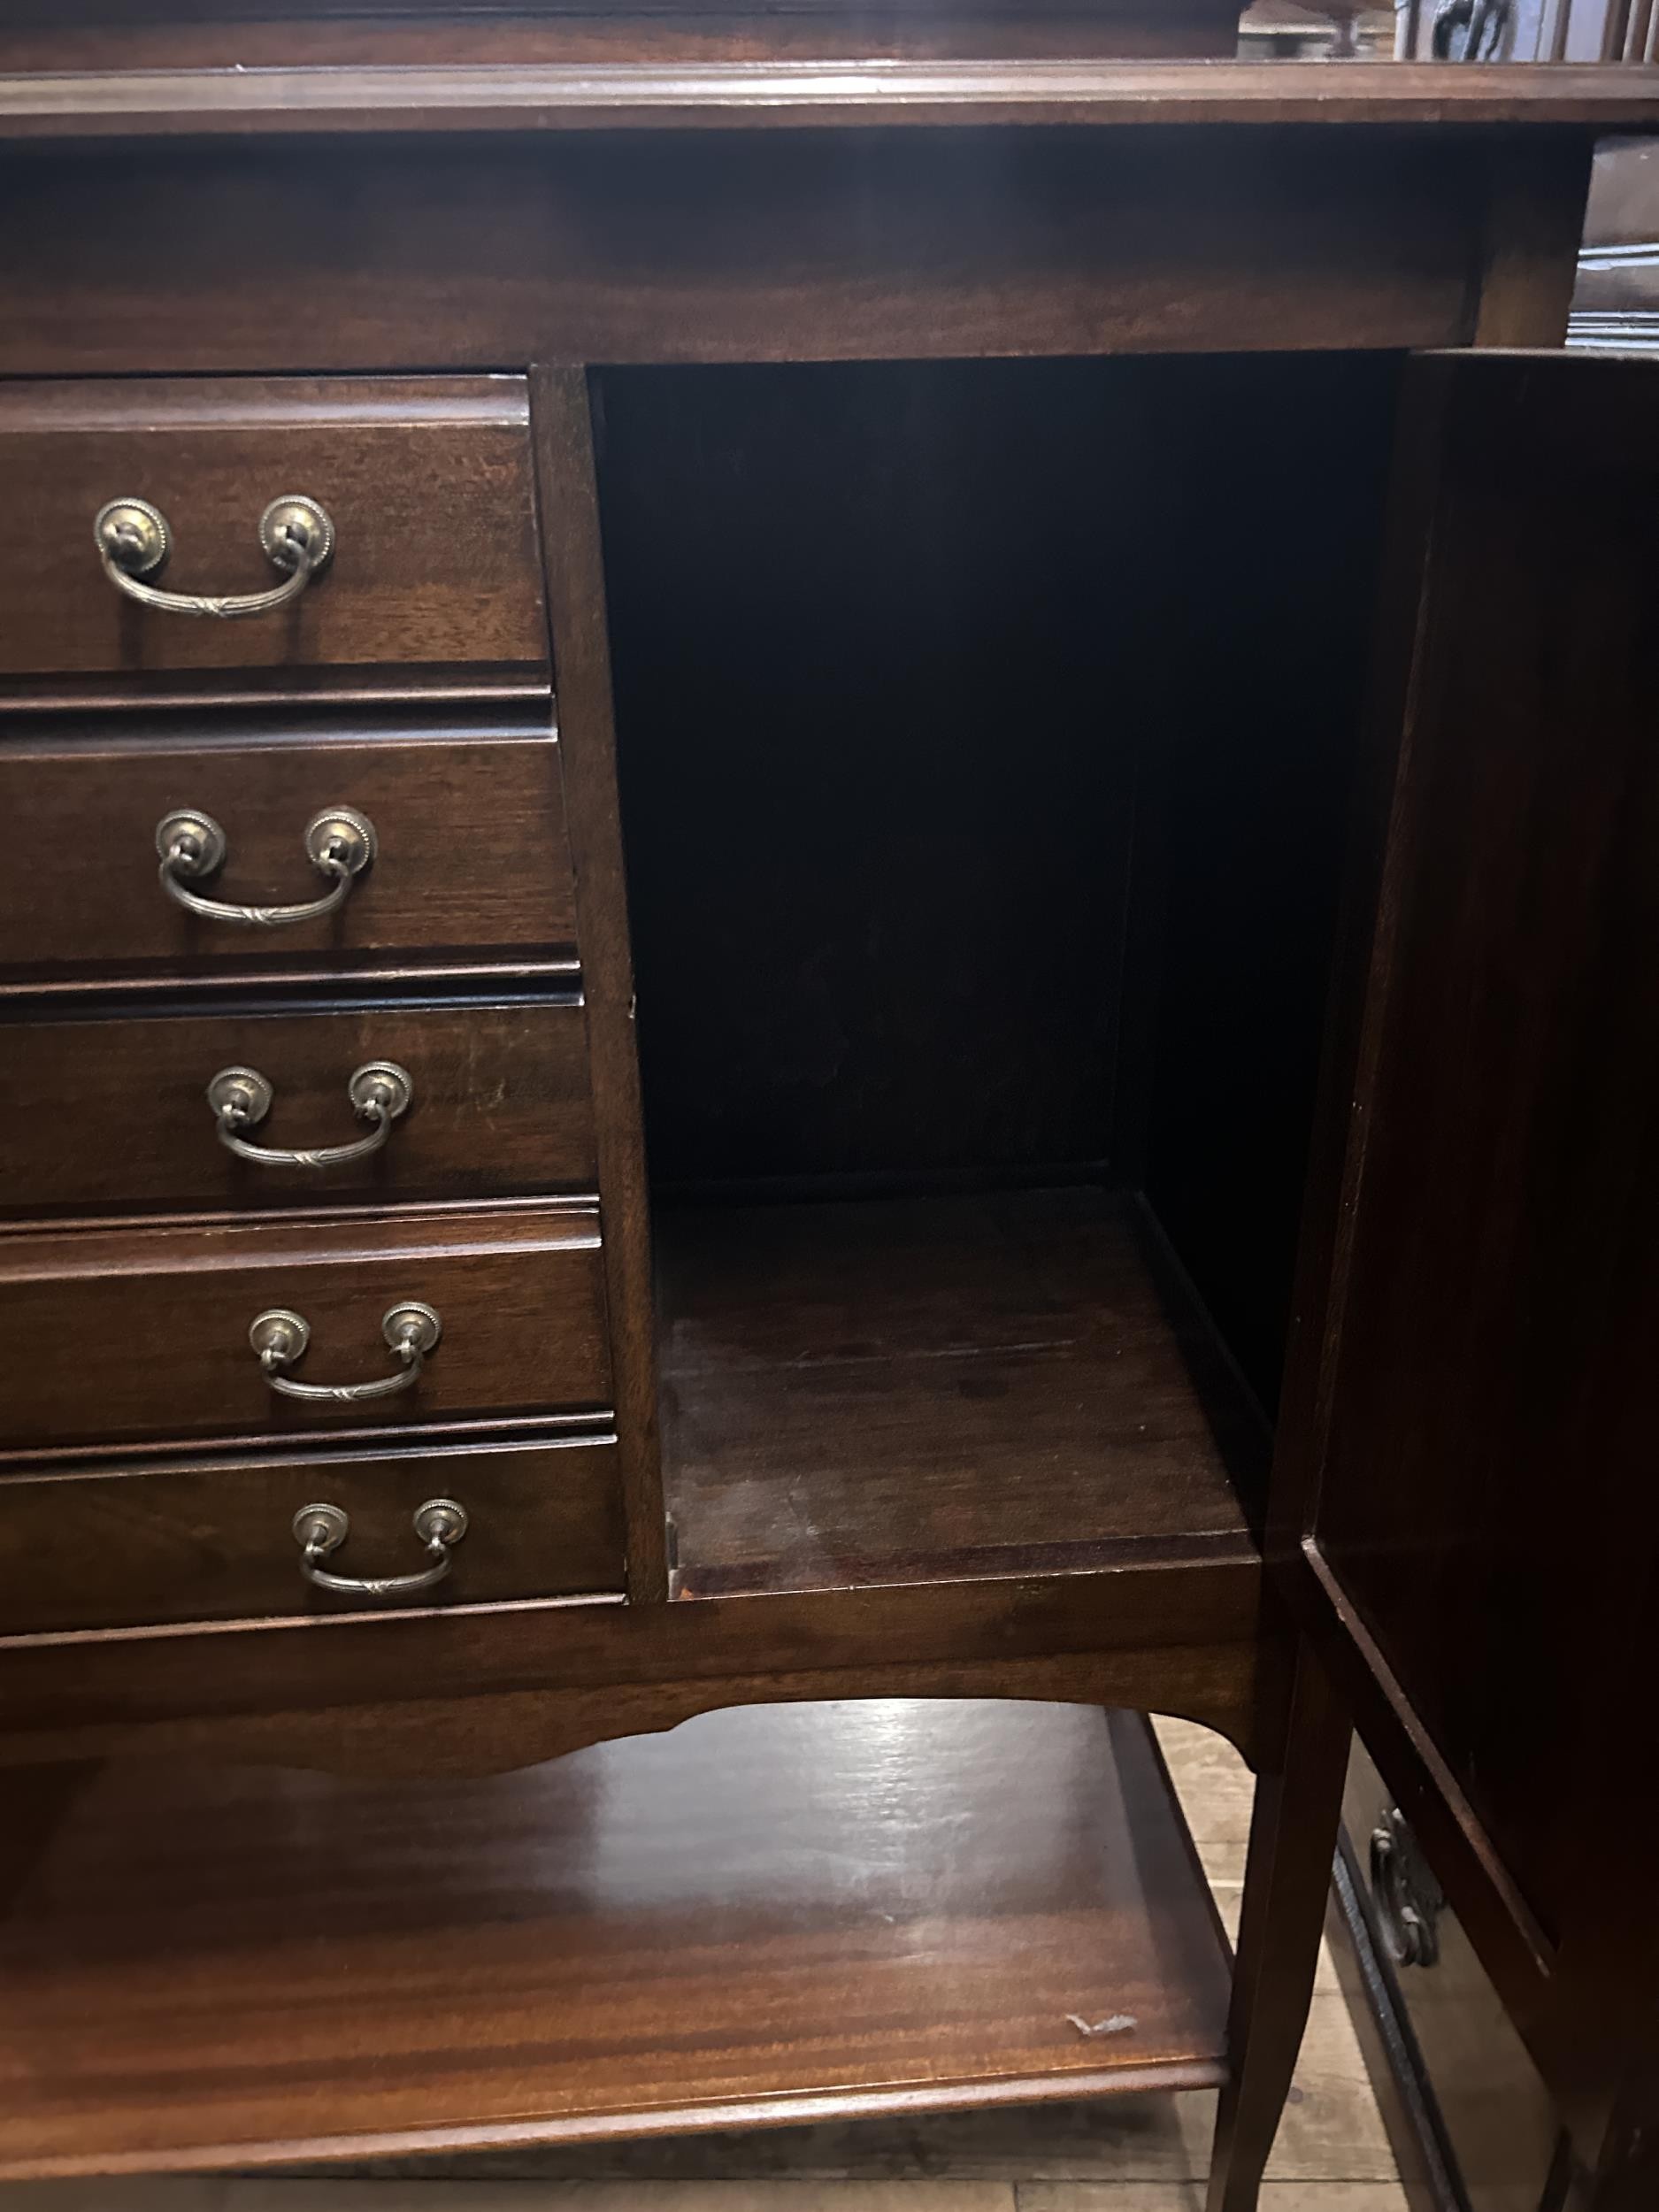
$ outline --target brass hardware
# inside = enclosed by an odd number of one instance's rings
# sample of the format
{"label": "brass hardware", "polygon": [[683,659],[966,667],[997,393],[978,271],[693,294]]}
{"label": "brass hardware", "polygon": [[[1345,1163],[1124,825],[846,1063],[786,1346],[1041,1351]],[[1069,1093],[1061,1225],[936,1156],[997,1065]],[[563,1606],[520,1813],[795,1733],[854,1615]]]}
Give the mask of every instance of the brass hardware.
{"label": "brass hardware", "polygon": [[290,1531],[301,1548],[301,1572],[314,1586],[334,1592],[380,1598],[415,1594],[443,1580],[450,1571],[453,1549],[466,1536],[469,1522],[465,1508],[456,1501],[439,1497],[424,1502],[413,1515],[412,1527],[433,1563],[424,1571],[393,1578],[359,1578],[336,1574],[319,1563],[342,1548],[349,1532],[349,1517],[342,1509],[325,1502],[303,1506],[294,1517]]}
{"label": "brass hardware", "polygon": [[112,565],[124,579],[142,579],[161,569],[171,551],[171,533],[162,512],[148,502],[134,498],[110,502],[98,514],[95,526],[97,545],[107,565]]}
{"label": "brass hardware", "polygon": [[271,1081],[257,1071],[237,1065],[222,1070],[211,1080],[206,1094],[221,1142],[235,1156],[264,1166],[326,1168],[361,1160],[380,1150],[387,1142],[394,1122],[406,1111],[412,1100],[412,1079],[403,1068],[388,1061],[373,1061],[357,1068],[348,1079],[347,1094],[358,1118],[373,1124],[369,1135],[330,1147],[288,1149],[260,1146],[248,1141],[242,1133],[264,1122],[274,1101]]}
{"label": "brass hardware", "polygon": [[331,806],[319,810],[306,826],[303,845],[311,865],[330,880],[331,888],[319,898],[288,905],[256,906],[211,899],[188,887],[190,882],[212,877],[224,864],[229,849],[226,833],[214,818],[197,809],[181,808],[167,813],[157,825],[154,841],[160,858],[159,880],[172,900],[203,918],[248,926],[275,927],[305,923],[326,917],[342,906],[355,879],[373,864],[378,850],[377,834],[367,817],[349,806]]}
{"label": "brass hardware", "polygon": [[172,533],[162,512],[147,502],[127,495],[106,503],[95,518],[95,540],[106,576],[125,595],[155,610],[197,617],[236,618],[274,611],[298,597],[332,558],[336,537],[331,518],[319,503],[306,495],[289,494],[270,502],[259,518],[257,536],[267,561],[286,577],[284,582],[259,592],[227,596],[166,591],[142,580],[163,568],[172,550]]}
{"label": "brass hardware", "polygon": [[391,1307],[382,1317],[382,1335],[402,1364],[398,1372],[355,1386],[328,1386],[296,1380],[285,1371],[302,1359],[311,1340],[311,1325],[291,1310],[272,1309],[259,1314],[250,1327],[249,1340],[270,1387],[281,1394],[313,1402],[354,1404],[398,1394],[414,1386],[442,1333],[440,1317],[431,1305],[408,1299]]}
{"label": "brass hardware", "polygon": [[1399,1967],[1432,1967],[1440,1956],[1438,1922],[1446,1900],[1422,1856],[1420,1847],[1405,1817],[1396,1807],[1385,1809],[1370,1839],[1370,1864],[1373,1901],[1379,1933],[1388,1957]]}

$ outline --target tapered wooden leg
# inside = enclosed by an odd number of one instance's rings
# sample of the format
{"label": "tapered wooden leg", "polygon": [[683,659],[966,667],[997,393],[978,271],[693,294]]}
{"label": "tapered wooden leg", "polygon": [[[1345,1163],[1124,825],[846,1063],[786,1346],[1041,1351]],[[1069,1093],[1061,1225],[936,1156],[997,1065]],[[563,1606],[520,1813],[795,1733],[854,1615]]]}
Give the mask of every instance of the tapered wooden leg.
{"label": "tapered wooden leg", "polygon": [[0,1917],[8,1911],[74,1798],[99,1770],[98,1763],[68,1762],[20,1769],[0,1769]]}
{"label": "tapered wooden leg", "polygon": [[1349,1737],[1349,1724],[1309,1645],[1299,1643],[1294,1656],[1282,1758],[1258,1778],[1250,1834],[1229,2028],[1230,2078],[1221,2099],[1205,2212],[1254,2212],[1262,2176],[1286,2101],[1309,2012],[1330,1885]]}

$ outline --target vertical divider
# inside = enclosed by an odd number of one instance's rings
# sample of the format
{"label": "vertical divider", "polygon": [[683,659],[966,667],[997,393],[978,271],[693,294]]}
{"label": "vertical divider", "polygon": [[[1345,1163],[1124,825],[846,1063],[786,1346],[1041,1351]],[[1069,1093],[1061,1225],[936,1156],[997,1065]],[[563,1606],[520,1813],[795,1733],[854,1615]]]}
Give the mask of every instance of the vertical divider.
{"label": "vertical divider", "polygon": [[533,369],[530,400],[540,524],[567,815],[575,870],[577,920],[594,1080],[604,1263],[626,1536],[626,1591],[633,1602],[665,1601],[669,1586],[657,1416],[649,1223],[623,850],[615,769],[615,741],[602,542],[588,376],[581,365]]}

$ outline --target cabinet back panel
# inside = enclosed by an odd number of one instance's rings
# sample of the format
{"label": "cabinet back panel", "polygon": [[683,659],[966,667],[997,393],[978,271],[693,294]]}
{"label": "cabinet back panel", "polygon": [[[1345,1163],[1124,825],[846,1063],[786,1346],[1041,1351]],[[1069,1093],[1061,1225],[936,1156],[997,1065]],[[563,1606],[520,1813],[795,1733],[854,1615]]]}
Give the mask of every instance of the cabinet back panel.
{"label": "cabinet back panel", "polygon": [[1158,472],[1138,376],[1105,381],[1087,364],[611,373],[603,380],[608,560],[649,1144],[658,1179],[1024,1168],[1099,1156],[1104,1147],[1140,719],[1139,533]]}

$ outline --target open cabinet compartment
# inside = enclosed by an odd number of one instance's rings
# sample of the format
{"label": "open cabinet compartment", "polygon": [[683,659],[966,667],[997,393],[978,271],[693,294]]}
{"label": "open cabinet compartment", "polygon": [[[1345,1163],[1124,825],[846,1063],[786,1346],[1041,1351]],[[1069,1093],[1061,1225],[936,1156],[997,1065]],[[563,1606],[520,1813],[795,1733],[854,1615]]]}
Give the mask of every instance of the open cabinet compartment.
{"label": "open cabinet compartment", "polygon": [[1345,354],[604,373],[599,380],[602,478],[647,1139],[653,1176],[664,1481],[682,1597],[890,1583],[1249,1552],[1260,1529],[1372,624],[1374,580],[1401,366],[1398,357]]}

